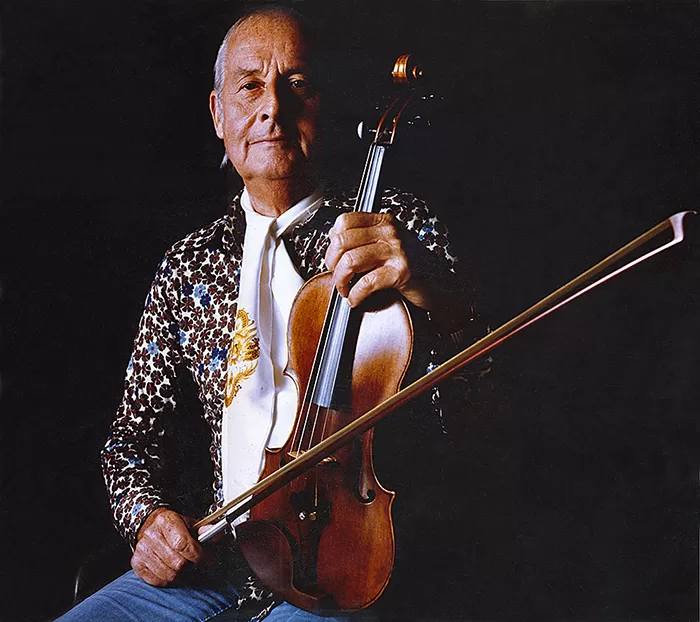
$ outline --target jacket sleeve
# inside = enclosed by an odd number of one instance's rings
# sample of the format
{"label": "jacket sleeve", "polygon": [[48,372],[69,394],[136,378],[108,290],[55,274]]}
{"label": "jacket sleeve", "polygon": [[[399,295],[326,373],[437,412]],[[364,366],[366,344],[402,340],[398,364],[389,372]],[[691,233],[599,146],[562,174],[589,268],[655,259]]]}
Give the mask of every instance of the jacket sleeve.
{"label": "jacket sleeve", "polygon": [[107,487],[115,525],[120,533],[134,546],[137,533],[146,517],[155,509],[167,505],[158,484],[158,474],[162,461],[163,417],[176,407],[175,392],[177,370],[182,361],[179,342],[179,331],[172,312],[172,300],[168,299],[167,290],[171,269],[166,256],[159,267],[146,300],[125,378],[123,397],[101,456],[103,473]]}
{"label": "jacket sleeve", "polygon": [[469,282],[464,267],[456,255],[451,244],[448,230],[423,200],[409,193],[389,188],[382,198],[381,212],[392,212],[405,231],[404,240],[405,250],[411,261],[414,275],[429,283],[449,301],[458,303],[458,317],[454,318],[454,333],[441,335],[446,342],[446,349],[451,353],[469,345],[474,339],[483,336],[484,328],[482,323],[477,320],[475,293]]}
{"label": "jacket sleeve", "polygon": [[[429,282],[448,299],[457,304],[449,312],[455,314],[454,325],[450,330],[440,326],[429,313],[414,309],[412,314],[416,325],[416,341],[414,353],[417,374],[421,375],[430,371],[486,334],[489,328],[479,313],[475,290],[470,284],[465,269],[453,250],[448,230],[423,200],[409,193],[390,189],[383,197],[381,211],[392,212],[405,231],[404,242],[406,252],[412,262],[412,268],[416,276]],[[485,357],[452,375],[450,381],[444,381],[431,391],[431,402],[444,433],[454,426],[446,423],[454,416],[445,416],[445,410],[453,414],[476,400],[485,383],[482,379],[491,371],[491,357]]]}

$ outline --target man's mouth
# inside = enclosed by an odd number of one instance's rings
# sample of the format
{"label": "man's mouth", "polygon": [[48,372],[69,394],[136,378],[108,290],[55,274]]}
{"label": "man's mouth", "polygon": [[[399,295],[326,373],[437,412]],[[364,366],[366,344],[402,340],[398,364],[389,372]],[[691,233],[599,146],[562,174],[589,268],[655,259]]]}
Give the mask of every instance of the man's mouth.
{"label": "man's mouth", "polygon": [[252,144],[278,143],[287,142],[292,142],[291,138],[284,136],[278,136],[274,137],[267,137],[255,140],[250,143]]}

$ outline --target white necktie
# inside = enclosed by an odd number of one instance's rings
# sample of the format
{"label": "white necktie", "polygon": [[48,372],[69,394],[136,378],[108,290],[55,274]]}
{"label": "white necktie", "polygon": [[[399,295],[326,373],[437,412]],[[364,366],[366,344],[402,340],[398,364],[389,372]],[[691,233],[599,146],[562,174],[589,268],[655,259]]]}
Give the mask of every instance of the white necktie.
{"label": "white necktie", "polygon": [[294,297],[303,283],[288,254],[281,236],[292,227],[313,215],[321,202],[321,193],[317,192],[294,206],[276,220],[254,213],[245,190],[241,202],[246,214],[246,229],[234,334],[228,356],[228,366],[222,426],[222,461],[224,500],[229,501],[251,487],[258,479],[266,446],[281,446],[291,430],[296,408],[296,393],[293,381],[282,374],[286,361],[286,326]]}

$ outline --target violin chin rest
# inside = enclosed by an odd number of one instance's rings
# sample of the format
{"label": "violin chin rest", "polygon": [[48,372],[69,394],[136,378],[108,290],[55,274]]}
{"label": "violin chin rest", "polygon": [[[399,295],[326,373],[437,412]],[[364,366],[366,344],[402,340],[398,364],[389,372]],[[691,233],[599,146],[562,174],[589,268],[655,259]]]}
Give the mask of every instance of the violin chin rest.
{"label": "violin chin rest", "polygon": [[293,585],[294,573],[294,562],[292,549],[283,531],[273,523],[268,521],[246,521],[236,526],[235,530],[237,542],[240,550],[254,574],[271,590],[277,593],[290,603],[300,608],[313,613],[319,613],[328,607],[334,609],[327,596],[320,598],[300,591]]}

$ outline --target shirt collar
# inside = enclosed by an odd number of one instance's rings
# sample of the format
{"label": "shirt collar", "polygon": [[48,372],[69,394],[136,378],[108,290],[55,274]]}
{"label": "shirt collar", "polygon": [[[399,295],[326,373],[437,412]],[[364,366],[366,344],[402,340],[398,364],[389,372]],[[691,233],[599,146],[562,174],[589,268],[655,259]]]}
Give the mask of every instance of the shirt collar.
{"label": "shirt collar", "polygon": [[277,218],[267,217],[259,214],[253,209],[247,189],[244,188],[240,198],[240,204],[248,219],[263,219],[270,224],[270,232],[275,237],[279,237],[295,226],[305,223],[314,215],[321,205],[323,200],[323,190],[320,186],[315,191],[292,206]]}

